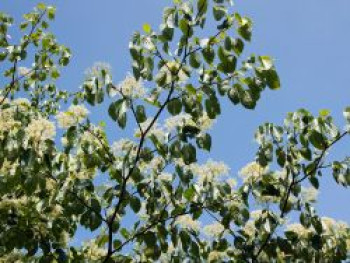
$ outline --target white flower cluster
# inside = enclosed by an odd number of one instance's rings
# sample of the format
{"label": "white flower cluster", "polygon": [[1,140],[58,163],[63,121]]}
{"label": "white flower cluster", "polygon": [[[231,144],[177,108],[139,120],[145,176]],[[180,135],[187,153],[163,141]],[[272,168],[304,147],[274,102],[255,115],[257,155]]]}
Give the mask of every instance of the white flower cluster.
{"label": "white flower cluster", "polygon": [[298,223],[294,223],[287,226],[286,230],[292,232],[293,232],[302,238],[307,238],[310,232],[311,232],[310,230],[306,228],[302,225]]}
{"label": "white flower cluster", "polygon": [[25,98],[18,98],[14,100],[13,99],[13,103],[16,107],[17,105],[17,108],[16,110],[24,111],[29,109],[27,108],[29,108],[31,104],[29,100]]}
{"label": "white flower cluster", "polygon": [[128,74],[125,79],[121,82],[119,83],[117,88],[122,94],[124,96],[131,98],[139,98],[143,97],[146,93],[145,89],[144,88],[142,80],[138,80],[138,81],[130,74]]}
{"label": "white flower cluster", "polygon": [[301,190],[301,197],[302,201],[306,203],[315,202],[317,199],[318,194],[318,190],[313,187],[302,187]]}
{"label": "white flower cluster", "polygon": [[184,113],[178,114],[180,115],[173,116],[165,120],[165,126],[169,132],[174,130],[178,128],[178,127],[182,127],[186,125],[189,125],[197,127],[203,132],[207,131],[208,130],[213,126],[214,122],[215,121],[209,118],[207,113],[205,111],[202,116],[195,122],[192,118],[190,114]]}
{"label": "white flower cluster", "polygon": [[56,117],[59,127],[63,128],[65,129],[78,124],[82,122],[87,116],[89,112],[84,105],[71,105],[67,111],[58,113]]}
{"label": "white flower cluster", "polygon": [[325,217],[321,217],[321,221],[324,233],[328,235],[338,236],[336,235],[339,233],[347,232],[348,226],[345,222],[339,221],[338,222],[333,219],[334,218]]}
{"label": "white flower cluster", "polygon": [[224,260],[226,257],[226,253],[224,252],[213,250],[215,251],[211,251],[208,256],[208,261],[209,263],[216,262],[224,262]]}
{"label": "white flower cluster", "polygon": [[56,132],[55,125],[50,121],[44,118],[40,117],[36,119],[34,119],[31,121],[26,129],[26,134],[28,138],[29,139],[38,144],[45,141],[45,140],[52,139],[55,137]]}
{"label": "white flower cluster", "polygon": [[243,179],[244,181],[244,183],[250,183],[254,182],[265,173],[266,173],[268,169],[267,167],[263,167],[259,164],[256,162],[251,162],[241,169],[239,173]]}
{"label": "white flower cluster", "polygon": [[159,78],[161,78],[165,80],[164,84],[169,84],[175,77],[178,82],[185,82],[188,78],[188,72],[186,72],[185,67],[181,67],[181,63],[180,63],[176,61],[168,61],[167,63],[163,65],[159,72]]}
{"label": "white flower cluster", "polygon": [[0,171],[0,176],[7,176],[11,175],[11,176],[15,175],[16,171],[19,166],[19,164],[18,160],[14,162],[11,162],[9,161],[5,158],[1,166]]}
{"label": "white flower cluster", "polygon": [[4,133],[9,132],[15,128],[20,126],[21,124],[20,122],[14,119],[15,115],[15,112],[13,108],[8,108],[4,109],[1,109],[0,112],[0,138],[2,138],[3,140]]}
{"label": "white flower cluster", "polygon": [[99,247],[94,239],[93,239],[88,242],[84,243],[83,247],[84,257],[85,259],[90,260],[97,261],[101,260],[106,256],[107,250],[104,248]]}
{"label": "white flower cluster", "polygon": [[9,210],[14,208],[18,208],[27,206],[30,200],[25,196],[23,196],[19,198],[11,198],[7,196],[5,196],[1,198],[0,205],[0,210]]}
{"label": "white flower cluster", "polygon": [[25,76],[29,75],[29,74],[31,71],[32,70],[26,67],[18,67],[18,74],[21,76]]}
{"label": "white flower cluster", "polygon": [[163,172],[158,175],[158,179],[162,181],[171,182],[173,179],[173,175],[169,173],[165,172]]}
{"label": "white flower cluster", "polygon": [[203,228],[203,232],[209,237],[213,237],[215,238],[220,236],[225,230],[224,226],[220,223],[219,222],[215,222],[215,223],[208,225],[207,225]]}
{"label": "white flower cluster", "polygon": [[198,183],[202,183],[206,181],[215,182],[220,176],[224,176],[229,174],[230,169],[229,168],[225,163],[221,162],[217,162],[212,160],[208,160],[205,164],[201,165],[195,164],[191,165],[190,168],[193,173],[198,176]]}
{"label": "white flower cluster", "polygon": [[200,229],[200,222],[196,220],[193,220],[191,216],[189,215],[183,215],[181,216],[180,216],[176,219],[175,224],[180,226],[181,227],[186,229],[191,230],[198,232]]}
{"label": "white flower cluster", "polygon": [[111,73],[111,67],[108,63],[102,62],[95,62],[92,67],[87,69],[85,72],[86,77],[90,79],[94,78],[98,78],[101,76],[101,72],[102,70],[106,72],[106,73],[110,75]]}
{"label": "white flower cluster", "polygon": [[[147,133],[147,137],[154,135],[159,141],[164,142],[167,140],[167,136],[168,136],[167,132],[156,122],[157,123],[154,123]],[[140,124],[142,131],[144,132],[147,130],[151,123],[153,119],[152,118],[148,118],[146,121]],[[135,131],[134,136],[136,137],[140,137],[140,131],[138,127]]]}
{"label": "white flower cluster", "polygon": [[126,154],[130,154],[135,155],[136,153],[136,144],[132,141],[128,139],[123,139],[116,141],[112,144],[112,148],[113,152],[116,156],[123,156]]}

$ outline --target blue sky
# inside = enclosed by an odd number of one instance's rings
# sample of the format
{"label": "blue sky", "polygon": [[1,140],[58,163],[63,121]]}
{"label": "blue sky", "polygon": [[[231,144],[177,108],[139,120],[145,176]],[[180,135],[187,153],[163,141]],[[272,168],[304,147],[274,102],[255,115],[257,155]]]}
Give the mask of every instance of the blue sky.
{"label": "blue sky", "polygon": [[[281,124],[287,112],[294,111],[301,107],[306,108],[315,113],[324,108],[330,109],[338,123],[343,127],[342,110],[350,104],[349,88],[350,76],[348,63],[350,56],[348,49],[350,45],[350,36],[348,29],[350,22],[350,2],[346,0],[296,0],[292,1],[266,0],[255,1],[251,0],[236,0],[236,10],[251,17],[254,23],[253,41],[248,50],[261,55],[267,54],[273,56],[282,82],[282,90],[273,92],[265,91],[255,111],[248,111],[225,102],[222,115],[218,120],[213,131],[213,149],[210,155],[213,159],[225,161],[232,169],[232,174],[236,175],[239,169],[247,163],[253,160],[256,148],[253,138],[254,131],[259,124],[268,121]],[[61,89],[76,90],[82,82],[85,69],[97,61],[105,61],[112,65],[115,81],[122,80],[130,68],[128,42],[133,31],[142,28],[143,23],[150,23],[155,29],[160,22],[162,9],[171,1],[147,0],[130,0],[126,1],[106,0],[63,0],[59,1],[44,1],[57,6],[57,18],[51,29],[57,34],[58,40],[71,48],[73,52],[72,64],[62,73],[63,77],[59,82]],[[325,173],[321,182],[318,210],[320,214],[343,220],[350,223],[350,208],[347,203],[350,197],[350,191],[335,184],[330,173]],[[17,17],[31,9],[38,1],[18,0],[1,0],[0,10],[10,13]],[[350,137],[347,142],[337,144],[331,157],[343,157],[350,145]]]}

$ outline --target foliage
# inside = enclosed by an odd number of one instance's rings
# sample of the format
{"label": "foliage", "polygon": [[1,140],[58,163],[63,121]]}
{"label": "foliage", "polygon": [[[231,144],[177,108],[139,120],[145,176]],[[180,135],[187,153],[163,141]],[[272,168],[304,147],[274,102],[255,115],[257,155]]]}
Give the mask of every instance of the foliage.
{"label": "foliage", "polygon": [[[0,12],[0,59],[4,70],[0,114],[0,262],[184,262],[296,262],[339,262],[346,259],[350,246],[350,231],[347,224],[318,216],[313,206],[323,171],[330,168],[337,183],[346,186],[350,185],[349,159],[326,162],[327,154],[336,143],[348,135],[350,120],[350,108],[344,110],[347,125],[344,131],[336,126],[328,112],[323,110],[317,117],[305,110],[289,113],[282,127],[268,122],[257,129],[256,137],[259,147],[255,161],[240,170],[242,180],[238,183],[225,164],[212,160],[202,163],[197,162],[201,152],[209,152],[212,144],[210,129],[221,112],[221,101],[227,97],[234,104],[253,110],[266,87],[275,90],[281,88],[278,76],[271,57],[251,55],[247,59],[241,58],[252,34],[252,20],[232,11],[232,3],[228,0],[174,0],[172,6],[165,9],[159,31],[154,30],[150,24],[143,25],[143,33],[135,32],[129,44],[133,72],[117,85],[113,82],[110,66],[99,62],[86,72],[86,77],[79,91],[72,92],[59,90],[54,81],[60,77],[60,69],[70,62],[70,50],[57,42],[48,30],[49,22],[55,18],[55,8],[40,3],[31,13],[24,15],[24,22],[19,25],[24,36],[16,43],[8,34],[14,19]],[[133,137],[110,142],[104,130],[117,128],[104,123],[94,124],[89,120],[89,112],[107,104],[109,118],[121,128],[136,127]],[[94,238],[78,247],[71,246],[70,242],[80,227],[88,229]],[[212,35],[199,37],[208,32],[208,25],[217,31]],[[290,223],[289,216],[300,217],[300,223]],[[70,104],[66,111],[61,110],[64,104]]]}

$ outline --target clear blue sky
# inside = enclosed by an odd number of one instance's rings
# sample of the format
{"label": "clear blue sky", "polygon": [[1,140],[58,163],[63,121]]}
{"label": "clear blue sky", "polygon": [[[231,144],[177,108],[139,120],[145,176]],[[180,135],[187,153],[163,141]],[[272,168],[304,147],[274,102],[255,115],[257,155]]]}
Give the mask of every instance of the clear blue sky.
{"label": "clear blue sky", "polygon": [[[292,1],[270,0],[236,0],[236,7],[241,13],[249,15],[255,23],[252,43],[249,48],[252,53],[272,55],[275,59],[282,83],[282,90],[275,92],[268,91],[264,93],[255,111],[247,111],[228,103],[224,104],[222,117],[219,118],[213,131],[214,146],[210,157],[217,160],[223,160],[231,167],[233,175],[247,163],[253,160],[256,147],[253,141],[253,135],[257,126],[266,121],[270,121],[281,124],[287,112],[303,107],[315,113],[324,108],[329,108],[339,124],[343,126],[342,110],[350,104],[350,77],[349,68],[350,55],[348,51],[350,44],[350,35],[347,30],[350,25],[350,0],[296,0]],[[61,88],[73,90],[78,88],[83,78],[83,71],[97,61],[104,61],[112,64],[115,82],[121,80],[130,69],[128,46],[129,39],[133,31],[141,28],[146,21],[155,27],[160,23],[162,9],[171,1],[149,0],[130,0],[126,1],[106,0],[61,0],[62,1],[43,1],[57,6],[57,18],[52,27],[59,40],[71,48],[74,56],[71,65],[64,71],[63,78],[60,82]],[[318,210],[321,215],[327,215],[350,223],[350,191],[335,184],[331,175],[326,173],[321,182]],[[20,0],[0,0],[0,10],[11,13],[17,17],[33,7],[38,1]],[[344,156],[350,148],[350,137],[347,142],[337,145],[333,157]]]}

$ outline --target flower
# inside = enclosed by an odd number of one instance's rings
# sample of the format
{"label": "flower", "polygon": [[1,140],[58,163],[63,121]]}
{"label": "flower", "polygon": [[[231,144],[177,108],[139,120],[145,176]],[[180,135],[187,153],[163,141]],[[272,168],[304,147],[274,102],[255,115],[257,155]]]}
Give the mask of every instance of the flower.
{"label": "flower", "polygon": [[298,223],[294,223],[296,224],[291,224],[287,226],[286,231],[294,232],[296,234],[300,237],[302,238],[306,238],[310,232],[311,231],[300,224]]}
{"label": "flower", "polygon": [[245,225],[243,229],[244,233],[250,237],[254,236],[255,234],[256,229],[255,224],[253,220],[249,220]]}
{"label": "flower", "polygon": [[169,132],[170,131],[171,131],[177,128],[177,127],[181,127],[188,123],[190,120],[191,122],[191,115],[186,113],[181,113],[181,114],[167,118],[165,121],[165,126]]}
{"label": "flower", "polygon": [[20,122],[15,120],[14,118],[15,116],[15,111],[12,109],[14,108],[8,108],[4,109],[0,109],[0,137],[2,138],[4,133],[6,132],[10,132],[12,130],[16,127],[20,126],[21,124]]}
{"label": "flower", "polygon": [[210,119],[207,113],[205,111],[202,116],[199,118],[197,122],[198,126],[199,128],[200,126],[201,131],[205,131],[210,129],[212,126],[214,122],[214,120]]}
{"label": "flower", "polygon": [[318,194],[318,190],[312,187],[305,188],[307,187],[302,187],[301,190],[301,197],[303,201],[307,203],[311,202],[315,202],[317,198]]}
{"label": "flower", "polygon": [[190,114],[184,113],[178,114],[180,115],[173,116],[165,120],[165,126],[169,132],[176,129],[176,128],[185,126],[186,125],[194,126],[199,128],[201,130],[200,131],[204,132],[208,130],[213,126],[214,120],[213,120],[209,118],[207,113],[205,111],[202,116],[197,119],[199,120],[194,121],[191,116]]}
{"label": "flower", "polygon": [[[128,139],[122,139],[117,141],[112,144],[112,149],[115,155],[118,156],[122,156],[129,153],[129,155],[131,150],[136,147],[135,143],[132,141]],[[136,154],[135,150],[134,149],[133,153]]]}
{"label": "flower", "polygon": [[189,230],[193,230],[197,232],[200,230],[200,222],[192,219],[193,218],[189,215],[182,215],[177,218],[175,222],[176,225],[180,225],[181,227]]}
{"label": "flower", "polygon": [[232,188],[233,188],[237,185],[237,181],[233,178],[230,178],[226,180],[226,183]]}
{"label": "flower", "polygon": [[162,173],[158,175],[158,179],[162,181],[164,181],[171,182],[173,178],[172,174],[164,172],[162,172]]}
{"label": "flower", "polygon": [[263,210],[255,210],[251,212],[251,216],[254,220],[258,220],[261,216],[262,218],[263,212],[264,214]]}
{"label": "flower", "polygon": [[[162,128],[157,122],[153,123],[151,128],[149,129],[147,133],[147,137],[154,135],[159,141],[164,142],[168,139],[167,138],[168,134]],[[142,131],[145,132],[149,127],[153,121],[153,118],[148,118],[146,121],[140,124]],[[134,132],[134,136],[136,137],[140,137],[141,136],[139,127],[138,129],[137,127]]]}
{"label": "flower", "polygon": [[18,73],[20,76],[24,76],[28,75],[31,71],[32,70],[26,67],[19,67],[18,69]]}
{"label": "flower", "polygon": [[23,111],[28,109],[30,107],[31,103],[28,99],[24,98],[18,98],[14,100],[13,103],[15,105],[19,108],[18,109]]}
{"label": "flower", "polygon": [[212,160],[208,160],[204,165],[200,165],[196,164],[190,166],[192,167],[190,168],[193,172],[195,174],[198,176],[199,183],[203,183],[205,181],[213,181],[220,176],[226,175],[228,174],[230,169],[229,168],[225,163],[221,162],[217,162]]}
{"label": "flower", "polygon": [[245,183],[249,182],[253,182],[257,180],[258,178],[259,177],[269,169],[267,167],[263,167],[259,164],[256,162],[251,162],[241,169],[239,173],[243,179]]}
{"label": "flower", "polygon": [[55,126],[53,123],[48,120],[41,117],[40,117],[36,119],[33,119],[25,130],[27,135],[29,139],[36,143],[39,143],[49,139],[53,139],[56,133]]}
{"label": "flower", "polygon": [[87,116],[89,112],[85,107],[84,105],[71,105],[68,110],[69,111],[64,112],[60,112],[56,117],[58,124],[61,128],[68,128],[82,122]]}
{"label": "flower", "polygon": [[111,67],[108,63],[102,62],[95,62],[92,67],[87,69],[85,72],[85,74],[88,79],[97,78],[101,76],[101,72],[103,71],[107,74],[110,75],[111,71]]}
{"label": "flower", "polygon": [[209,237],[217,237],[225,231],[225,229],[223,225],[217,222],[209,225],[206,225],[203,229],[204,233]]}
{"label": "flower", "polygon": [[97,240],[93,239],[88,242],[84,243],[83,247],[84,253],[85,258],[91,260],[100,260],[106,256],[107,250],[104,248],[99,247],[96,243],[96,241]]}
{"label": "flower", "polygon": [[128,74],[124,80],[118,84],[118,88],[122,94],[124,96],[132,98],[139,98],[144,96],[146,92],[143,86],[142,80],[137,80],[130,74]]}
{"label": "flower", "polygon": [[221,260],[227,255],[223,252],[215,251],[216,250],[212,251],[211,251],[208,256],[208,262],[221,262]]}

